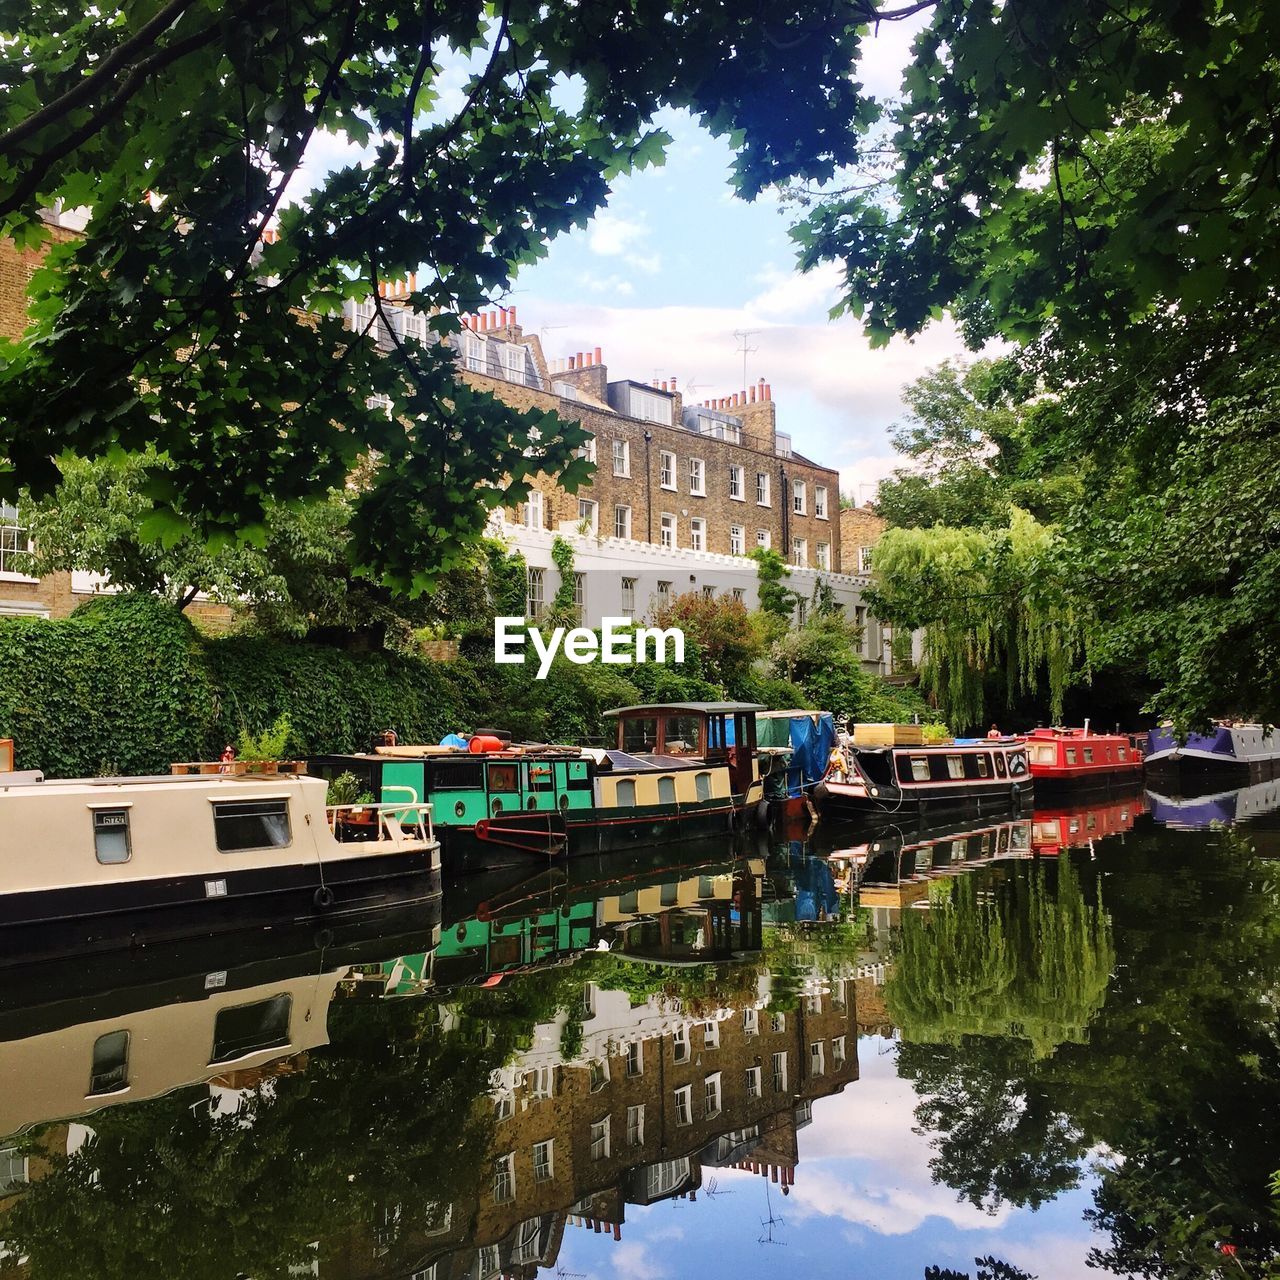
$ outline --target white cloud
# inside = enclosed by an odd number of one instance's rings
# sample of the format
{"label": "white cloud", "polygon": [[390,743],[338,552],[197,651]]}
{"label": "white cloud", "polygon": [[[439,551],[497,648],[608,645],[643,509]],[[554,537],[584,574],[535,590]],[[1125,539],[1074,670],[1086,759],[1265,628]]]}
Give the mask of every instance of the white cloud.
{"label": "white cloud", "polygon": [[611,1251],[610,1257],[619,1280],[659,1280],[667,1273],[650,1257],[647,1245],[636,1241],[624,1241],[615,1245]]}

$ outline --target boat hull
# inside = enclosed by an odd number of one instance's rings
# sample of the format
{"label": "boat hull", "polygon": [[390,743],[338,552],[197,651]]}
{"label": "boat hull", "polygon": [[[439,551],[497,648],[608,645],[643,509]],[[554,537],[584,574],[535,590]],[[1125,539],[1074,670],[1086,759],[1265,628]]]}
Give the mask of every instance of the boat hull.
{"label": "boat hull", "polygon": [[96,952],[263,926],[309,922],[318,924],[437,898],[442,889],[438,850],[428,848],[327,861],[322,868],[315,862],[199,872],[189,874],[0,894],[0,966],[27,962],[76,950]]}
{"label": "boat hull", "polygon": [[824,815],[849,818],[882,817],[901,811],[914,813],[926,808],[932,811],[956,811],[973,810],[983,807],[1018,806],[1032,796],[1032,783],[1029,777],[1016,780],[993,779],[984,784],[961,783],[951,786],[940,784],[907,792],[903,789],[880,787],[880,795],[871,797],[861,783],[823,782],[815,792]]}
{"label": "boat hull", "polygon": [[1239,787],[1280,777],[1280,732],[1252,725],[1235,726],[1221,725],[1208,734],[1192,734],[1182,743],[1170,733],[1153,730],[1148,738],[1147,775],[1162,792],[1195,792],[1211,789]]}

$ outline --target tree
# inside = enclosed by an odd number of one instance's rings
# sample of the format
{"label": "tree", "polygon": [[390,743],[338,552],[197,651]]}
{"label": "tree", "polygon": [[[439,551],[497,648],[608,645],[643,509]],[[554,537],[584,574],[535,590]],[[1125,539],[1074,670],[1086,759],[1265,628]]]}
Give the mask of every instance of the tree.
{"label": "tree", "polygon": [[760,610],[771,622],[774,631],[781,634],[790,623],[801,597],[783,585],[786,578],[790,576],[790,570],[782,556],[772,548],[756,546],[747,554],[757,563],[758,595]]}
{"label": "tree", "polygon": [[[0,483],[9,497],[22,485],[46,494],[57,484],[56,457],[152,448],[172,466],[149,474],[147,536],[257,534],[268,501],[312,500],[342,485],[361,459],[379,459],[353,504],[348,557],[388,586],[417,593],[458,562],[495,507],[521,500],[538,472],[572,489],[590,472],[575,452],[585,435],[542,410],[518,411],[459,381],[447,336],[544,252],[550,239],[599,210],[614,176],[661,160],[668,137],[647,123],[661,106],[685,107],[735,145],[734,185],[745,198],[796,176],[822,180],[856,158],[859,141],[849,122],[873,114],[850,75],[868,21],[906,16],[920,6],[881,11],[869,0],[843,0],[820,13],[810,5],[682,3],[673,10],[514,1],[426,7],[408,0],[237,3],[167,0],[98,12],[52,0],[16,14],[0,52],[0,230],[25,246],[47,241],[40,207],[88,208],[84,235],[54,244],[32,284],[32,329],[0,362]],[[404,292],[415,323],[406,325],[381,296],[382,285]],[[369,299],[373,307],[356,331],[343,324],[344,305]],[[338,167],[321,174],[320,144],[349,144]],[[445,94],[447,75],[466,73],[460,106]],[[581,91],[571,107],[557,89],[566,81]]]}
{"label": "tree", "polygon": [[939,704],[949,721],[961,728],[982,723],[986,713],[984,678],[990,671],[1001,674],[1010,704],[1016,690],[1033,688],[1042,673],[1047,681],[1052,718],[1059,719],[1066,685],[1086,675],[1095,635],[1094,615],[1076,590],[1070,554],[1052,529],[1041,525],[1026,513],[1013,508],[1007,528],[888,529],[876,545],[875,580],[867,600],[876,615],[900,630],[924,629],[921,686]]}
{"label": "tree", "polygon": [[695,642],[701,655],[703,671],[730,696],[741,696],[756,663],[765,655],[765,642],[761,628],[741,600],[723,596],[709,600],[695,591],[678,595],[659,605],[653,612],[653,623],[660,628],[678,627]]}

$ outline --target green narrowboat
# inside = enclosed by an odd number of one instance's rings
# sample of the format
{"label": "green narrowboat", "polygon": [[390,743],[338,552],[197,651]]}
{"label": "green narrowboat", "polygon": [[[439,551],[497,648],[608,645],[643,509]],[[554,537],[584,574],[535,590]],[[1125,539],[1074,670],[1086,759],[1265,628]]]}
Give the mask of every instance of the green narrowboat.
{"label": "green narrowboat", "polygon": [[365,754],[319,756],[308,762],[313,772],[331,779],[345,772],[353,773],[373,797],[381,801],[430,802],[446,875],[675,842],[730,830],[754,813],[764,797],[756,749],[754,703],[707,702],[658,704],[621,708],[605,713],[617,720],[616,746],[604,749],[525,744],[500,747],[491,736],[472,740],[470,747],[383,745]]}

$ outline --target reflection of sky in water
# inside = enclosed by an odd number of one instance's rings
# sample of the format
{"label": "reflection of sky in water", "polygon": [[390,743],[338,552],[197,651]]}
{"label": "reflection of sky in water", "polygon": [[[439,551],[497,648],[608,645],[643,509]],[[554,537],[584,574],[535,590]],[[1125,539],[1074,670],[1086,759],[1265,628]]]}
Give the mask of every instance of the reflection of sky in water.
{"label": "reflection of sky in water", "polygon": [[[891,1044],[875,1037],[859,1040],[860,1078],[842,1093],[813,1102],[814,1123],[799,1132],[800,1160],[789,1198],[771,1184],[767,1202],[764,1178],[742,1171],[705,1169],[697,1203],[671,1201],[644,1208],[628,1205],[622,1242],[568,1226],[554,1274],[597,1280],[678,1280],[697,1275],[749,1279],[799,1274],[819,1280],[921,1280],[928,1265],[948,1266],[972,1274],[974,1258],[991,1254],[1032,1272],[1042,1280],[1060,1280],[1092,1274],[1084,1261],[1090,1246],[1100,1241],[1082,1217],[1091,1203],[1090,1180],[1036,1211],[1003,1206],[991,1216],[960,1200],[949,1187],[934,1185],[929,1174],[930,1139],[914,1130],[915,1093],[909,1082],[898,1079]],[[770,1207],[783,1223],[772,1228],[779,1245],[761,1244]],[[709,1197],[705,1187],[715,1179],[715,1193]]]}

